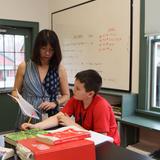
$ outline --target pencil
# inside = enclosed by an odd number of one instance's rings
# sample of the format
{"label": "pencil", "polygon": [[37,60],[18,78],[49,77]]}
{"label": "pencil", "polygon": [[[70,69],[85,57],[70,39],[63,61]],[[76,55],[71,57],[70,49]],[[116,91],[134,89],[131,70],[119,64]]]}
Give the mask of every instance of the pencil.
{"label": "pencil", "polygon": [[30,117],[27,123],[30,123],[32,119],[32,117]]}

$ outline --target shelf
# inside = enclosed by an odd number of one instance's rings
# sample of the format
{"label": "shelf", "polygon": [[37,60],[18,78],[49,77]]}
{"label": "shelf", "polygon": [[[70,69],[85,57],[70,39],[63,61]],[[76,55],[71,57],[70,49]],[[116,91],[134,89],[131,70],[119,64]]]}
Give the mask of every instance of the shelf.
{"label": "shelf", "polygon": [[133,145],[128,145],[126,148],[128,149],[136,152],[144,155],[148,155],[153,152],[153,148],[152,147],[142,143],[137,143]]}
{"label": "shelf", "polygon": [[160,124],[159,120],[156,120],[143,117],[135,115],[130,115],[132,116],[125,117],[121,119],[121,122],[127,124],[132,125],[136,127],[136,126],[139,127],[143,127],[154,130],[159,131],[160,131]]}
{"label": "shelf", "polygon": [[159,140],[160,133],[156,131],[145,129],[147,128],[140,128],[139,133],[139,139],[138,143],[136,143],[132,145],[128,145],[127,148],[128,149],[133,150],[131,151],[135,151],[142,154],[149,155],[156,152],[154,151],[158,151],[160,148],[159,143],[160,145],[160,138]]}
{"label": "shelf", "polygon": [[113,113],[114,111],[117,120],[119,120],[123,118],[124,117],[134,114],[135,108],[137,104],[137,94],[128,93],[115,91],[104,91],[103,89],[103,91],[99,93],[105,98],[106,98],[109,103],[110,103],[113,108]]}

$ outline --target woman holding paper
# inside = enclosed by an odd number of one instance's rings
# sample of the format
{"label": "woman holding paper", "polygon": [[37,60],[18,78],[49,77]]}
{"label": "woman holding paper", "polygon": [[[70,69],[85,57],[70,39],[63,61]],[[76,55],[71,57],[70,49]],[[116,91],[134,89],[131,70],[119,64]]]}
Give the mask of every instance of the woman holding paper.
{"label": "woman holding paper", "polygon": [[[45,29],[39,32],[36,38],[33,49],[32,57],[29,61],[21,63],[18,68],[15,81],[13,90],[12,95],[17,97],[17,93],[16,88],[21,95],[22,95],[24,99],[34,106],[39,112],[39,116],[41,121],[45,116],[51,116],[55,114],[59,111],[59,106],[64,104],[69,98],[69,90],[66,70],[65,69],[61,62],[62,56],[59,41],[57,36],[55,32],[50,30]],[[21,123],[26,121],[30,117],[26,117],[21,113],[19,113],[18,120],[18,128]],[[37,121],[32,119],[32,123],[36,123]]]}

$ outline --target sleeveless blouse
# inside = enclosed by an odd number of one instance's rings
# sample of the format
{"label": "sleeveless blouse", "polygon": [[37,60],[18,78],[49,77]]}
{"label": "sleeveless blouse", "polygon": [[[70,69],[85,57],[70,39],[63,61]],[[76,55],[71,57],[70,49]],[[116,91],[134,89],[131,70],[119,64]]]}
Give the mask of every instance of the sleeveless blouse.
{"label": "sleeveless blouse", "polygon": [[[26,101],[27,101],[34,106],[34,108],[38,110],[38,113],[37,113],[40,118],[40,120],[34,119],[32,119],[32,123],[36,123],[42,120],[42,115],[43,111],[38,108],[40,104],[44,101],[48,101],[50,102],[55,100],[58,98],[60,91],[60,86],[58,70],[54,68],[49,67],[48,71],[44,80],[43,83],[41,83],[39,73],[37,68],[35,64],[31,60],[27,62],[26,67],[26,68],[23,80],[22,90],[21,94]],[[23,114],[19,108],[19,113],[18,113],[16,125],[15,127],[18,128],[22,123],[27,122],[27,121],[29,117],[24,115]],[[53,115],[57,113],[58,113],[59,109],[58,107],[55,108],[48,111],[47,112],[49,116]]]}
{"label": "sleeveless blouse", "polygon": [[[57,99],[58,99],[59,94],[59,90],[60,86],[59,79],[58,71],[54,68],[52,68],[50,67],[46,76],[44,80],[43,85],[45,89],[49,95],[50,96],[49,101],[51,102]],[[54,114],[58,113],[59,109],[58,111],[58,106],[54,109],[52,109],[48,111],[47,112],[49,116],[56,115]]]}

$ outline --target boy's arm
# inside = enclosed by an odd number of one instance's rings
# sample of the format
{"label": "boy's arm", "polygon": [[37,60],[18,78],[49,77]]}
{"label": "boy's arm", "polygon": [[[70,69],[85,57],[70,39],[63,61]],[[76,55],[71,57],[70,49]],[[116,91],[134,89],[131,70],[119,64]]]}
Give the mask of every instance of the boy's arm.
{"label": "boy's arm", "polygon": [[21,126],[21,129],[24,130],[36,128],[43,129],[47,129],[58,126],[59,122],[58,124],[58,118],[56,117],[64,114],[61,112],[57,113],[57,114],[46,119],[45,120],[35,124],[25,123],[24,122]]}
{"label": "boy's arm", "polygon": [[81,129],[84,129],[85,130],[82,126],[77,123],[70,117],[65,113],[57,116],[59,124],[61,124],[63,126],[75,126]]}

